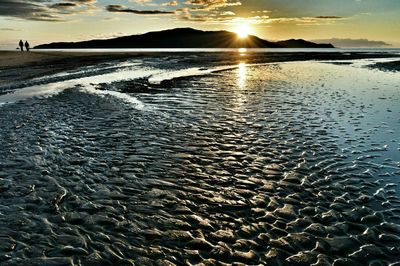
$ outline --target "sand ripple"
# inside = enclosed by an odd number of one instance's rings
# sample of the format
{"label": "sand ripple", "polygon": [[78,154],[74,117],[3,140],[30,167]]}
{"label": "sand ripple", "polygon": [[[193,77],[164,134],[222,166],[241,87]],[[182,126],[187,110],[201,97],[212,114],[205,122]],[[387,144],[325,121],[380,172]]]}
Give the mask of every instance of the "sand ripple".
{"label": "sand ripple", "polygon": [[400,255],[400,206],[398,179],[400,173],[399,138],[399,76],[362,69],[348,71],[351,66],[310,63],[289,63],[258,66],[241,65],[234,69],[205,76],[179,80],[171,84],[169,89],[153,93],[140,93],[132,95],[145,106],[152,106],[152,112],[144,111],[108,95],[101,97],[76,89],[66,89],[51,98],[33,99],[0,107],[1,134],[0,146],[0,265],[178,265],[321,265],[387,265],[398,262]]}

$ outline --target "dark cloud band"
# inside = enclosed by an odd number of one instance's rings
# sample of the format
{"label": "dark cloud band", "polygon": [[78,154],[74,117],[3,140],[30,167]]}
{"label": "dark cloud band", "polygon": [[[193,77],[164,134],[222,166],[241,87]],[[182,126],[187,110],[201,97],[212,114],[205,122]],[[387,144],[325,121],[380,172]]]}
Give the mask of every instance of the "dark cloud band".
{"label": "dark cloud band", "polygon": [[336,16],[317,16],[314,18],[321,19],[341,19],[344,17]]}
{"label": "dark cloud band", "polygon": [[133,9],[120,5],[108,5],[107,7],[106,5],[106,10],[110,12],[125,13],[130,13],[144,15],[162,15],[175,14],[175,12],[170,11],[150,10],[137,10]]}
{"label": "dark cloud band", "polygon": [[65,16],[75,14],[82,13],[92,8],[96,0],[69,0],[65,1],[43,0],[0,0],[0,16],[21,18],[26,20],[45,21],[64,21],[66,20]]}
{"label": "dark cloud band", "polygon": [[72,8],[78,6],[78,4],[77,3],[65,2],[61,2],[63,3],[58,3],[50,5],[49,7],[52,8],[61,8],[59,9],[66,8]]}

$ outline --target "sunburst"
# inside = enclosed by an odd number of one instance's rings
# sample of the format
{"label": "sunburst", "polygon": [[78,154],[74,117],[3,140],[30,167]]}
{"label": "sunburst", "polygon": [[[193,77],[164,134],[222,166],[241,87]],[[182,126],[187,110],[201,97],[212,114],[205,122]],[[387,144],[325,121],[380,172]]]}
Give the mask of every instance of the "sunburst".
{"label": "sunburst", "polygon": [[250,28],[249,24],[243,23],[242,23],[238,25],[237,26],[235,30],[236,33],[240,39],[244,39],[247,38],[250,32]]}

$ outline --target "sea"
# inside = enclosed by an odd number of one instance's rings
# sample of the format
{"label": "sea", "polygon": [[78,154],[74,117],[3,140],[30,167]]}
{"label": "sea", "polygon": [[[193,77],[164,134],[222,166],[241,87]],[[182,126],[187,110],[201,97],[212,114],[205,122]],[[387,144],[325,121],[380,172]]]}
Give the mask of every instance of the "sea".
{"label": "sea", "polygon": [[[117,52],[138,52],[144,55],[100,63],[28,80],[19,80],[0,88],[0,265],[400,265],[400,72],[375,66],[400,60],[400,49],[320,49],[316,50],[290,49],[236,50],[216,49],[122,50]],[[377,57],[365,58],[367,53],[381,54]],[[103,49],[95,52],[111,52]]]}
{"label": "sea", "polygon": [[261,53],[302,53],[325,52],[337,53],[350,52],[362,52],[385,53],[400,53],[400,48],[134,48],[118,49],[112,48],[114,49],[35,49],[35,51],[58,52],[110,52],[114,53],[127,52],[137,52],[142,53],[146,52],[175,53],[217,53],[236,52],[243,49],[248,52]]}

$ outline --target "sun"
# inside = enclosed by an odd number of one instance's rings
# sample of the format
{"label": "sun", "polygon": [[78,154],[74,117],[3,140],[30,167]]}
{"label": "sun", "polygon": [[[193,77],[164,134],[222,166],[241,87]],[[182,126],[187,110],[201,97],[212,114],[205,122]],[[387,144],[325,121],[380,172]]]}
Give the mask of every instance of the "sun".
{"label": "sun", "polygon": [[243,23],[243,24],[236,25],[238,26],[236,27],[235,31],[239,38],[243,39],[248,37],[248,36],[250,32],[250,26],[247,24]]}

